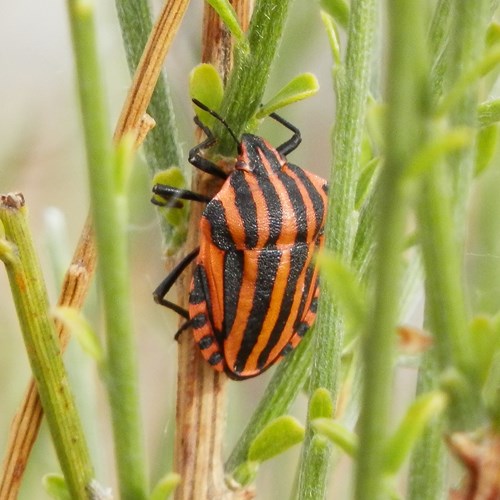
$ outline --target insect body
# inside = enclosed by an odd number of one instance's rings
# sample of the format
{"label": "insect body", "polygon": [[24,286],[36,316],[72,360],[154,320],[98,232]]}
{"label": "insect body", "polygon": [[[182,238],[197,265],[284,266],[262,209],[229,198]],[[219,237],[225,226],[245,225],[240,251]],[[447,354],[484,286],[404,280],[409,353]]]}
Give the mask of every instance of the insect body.
{"label": "insect body", "polygon": [[[315,318],[319,291],[317,270],[313,262],[313,255],[322,244],[326,205],[326,181],[286,161],[285,156],[301,142],[298,130],[276,115],[271,115],[293,131],[295,136],[276,149],[259,136],[242,134],[234,171],[228,176],[219,192],[210,201],[195,193],[157,185],[153,191],[166,199],[177,197],[207,202],[200,224],[200,247],[185,258],[155,292],[157,301],[175,309],[185,316],[203,356],[214,369],[238,380],[256,376],[278,361],[298,344]],[[162,298],[179,274],[196,257],[196,262],[191,284],[188,313]],[[193,150],[190,159],[195,166],[213,174],[218,167],[209,163],[198,153],[214,140],[206,129],[208,140]]]}

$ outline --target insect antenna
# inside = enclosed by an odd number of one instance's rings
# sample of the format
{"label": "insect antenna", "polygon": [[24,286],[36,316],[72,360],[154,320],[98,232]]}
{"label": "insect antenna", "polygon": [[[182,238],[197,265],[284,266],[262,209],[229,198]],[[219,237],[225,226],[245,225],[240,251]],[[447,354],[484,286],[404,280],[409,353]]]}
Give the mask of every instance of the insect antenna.
{"label": "insect antenna", "polygon": [[201,109],[207,112],[219,121],[228,131],[234,140],[237,145],[239,145],[240,141],[239,140],[226,121],[216,112],[208,107],[197,99],[193,98],[192,102]]}

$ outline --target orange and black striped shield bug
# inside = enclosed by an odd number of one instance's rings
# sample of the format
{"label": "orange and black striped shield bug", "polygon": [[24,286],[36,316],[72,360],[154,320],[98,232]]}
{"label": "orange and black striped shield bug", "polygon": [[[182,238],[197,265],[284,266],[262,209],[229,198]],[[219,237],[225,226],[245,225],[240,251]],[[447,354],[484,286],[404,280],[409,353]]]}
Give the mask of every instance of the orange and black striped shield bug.
{"label": "orange and black striped shield bug", "polygon": [[[215,142],[214,134],[195,117],[195,121],[205,132],[207,139],[190,151],[189,160],[196,168],[225,180],[219,192],[211,199],[200,194],[159,184],[153,187],[154,203],[167,205],[181,199],[206,203],[200,223],[200,245],[180,262],[154,292],[154,300],[187,318],[177,334],[190,326],[203,356],[215,370],[226,373],[231,379],[240,380],[259,375],[296,347],[311,325],[316,315],[319,290],[317,269],[313,260],[314,253],[322,246],[326,207],[327,181],[288,162],[285,157],[301,143],[301,137],[298,129],[273,112],[270,116],[294,133],[292,137],[275,149],[262,138],[251,134],[243,134],[239,141],[221,116],[194,99],[195,104],[211,114],[227,128],[238,145],[238,156],[232,172],[228,175],[201,154]],[[166,300],[165,296],[184,269],[196,260],[190,290],[188,311]]]}

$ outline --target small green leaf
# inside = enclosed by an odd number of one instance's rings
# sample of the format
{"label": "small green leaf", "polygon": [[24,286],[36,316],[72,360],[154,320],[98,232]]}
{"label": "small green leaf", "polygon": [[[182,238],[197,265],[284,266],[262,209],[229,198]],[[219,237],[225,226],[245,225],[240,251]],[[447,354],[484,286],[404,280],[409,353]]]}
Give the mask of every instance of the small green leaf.
{"label": "small green leaf", "polygon": [[52,499],[57,500],[71,500],[71,496],[67,487],[65,480],[63,476],[58,474],[46,474],[42,479],[42,484],[45,490]]}
{"label": "small green leaf", "polygon": [[236,490],[247,485],[252,483],[256,478],[259,467],[259,462],[251,461],[245,461],[238,466],[234,471],[231,476],[227,477],[226,481],[231,489]]}
{"label": "small green leaf", "polygon": [[393,475],[397,473],[427,424],[432,418],[440,415],[446,406],[448,399],[446,395],[441,391],[434,391],[421,396],[413,402],[396,431],[387,443],[384,454],[384,472],[388,475]]}
{"label": "small green leaf", "polygon": [[325,27],[329,41],[335,67],[335,68],[342,65],[342,61],[340,49],[340,45],[335,27],[335,26],[330,15],[322,11],[321,14],[322,21]]}
{"label": "small green leaf", "polygon": [[419,176],[435,165],[443,157],[449,153],[463,148],[470,144],[473,139],[473,133],[471,129],[462,127],[447,131],[426,143],[418,150],[414,156],[412,161],[408,166],[406,173],[407,178],[414,178]]}
{"label": "small green leaf", "polygon": [[479,124],[483,127],[496,123],[500,121],[500,99],[494,99],[481,103],[478,107],[478,118]]}
{"label": "small green leaf", "polygon": [[248,460],[252,462],[262,462],[282,453],[291,447],[301,442],[304,438],[305,431],[303,426],[293,417],[285,415],[277,418],[269,423],[255,438],[249,448],[248,456]]}
{"label": "small green leaf", "polygon": [[496,44],[500,43],[500,24],[496,22],[491,22],[489,26],[488,27],[486,34],[486,47],[490,47]]}
{"label": "small green leaf", "polygon": [[181,476],[176,473],[169,473],[162,478],[156,485],[153,490],[150,496],[150,500],[166,500],[172,493],[181,481]]}
{"label": "small green leaf", "polygon": [[310,399],[308,414],[309,421],[320,418],[332,418],[334,413],[334,407],[330,392],[325,388],[318,388],[312,395]]}
{"label": "small green leaf", "polygon": [[344,28],[347,28],[349,21],[350,8],[348,3],[344,0],[321,0],[320,4],[322,8]]}
{"label": "small green leaf", "polygon": [[[209,108],[215,111],[219,109],[223,98],[224,88],[222,79],[213,65],[205,63],[197,66],[191,71],[189,81],[190,98],[195,98],[205,105]],[[215,118],[208,113],[197,106],[193,105],[194,110],[196,114],[205,125],[212,128]]]}
{"label": "small green leaf", "polygon": [[241,43],[245,44],[246,40],[245,35],[238,21],[236,13],[231,5],[228,0],[207,0],[207,1],[217,13],[229,30],[234,37]]}
{"label": "small green leaf", "polygon": [[495,124],[480,128],[477,135],[475,157],[475,175],[477,176],[484,172],[492,162],[497,148],[498,138],[498,126]]}
{"label": "small green leaf", "polygon": [[345,453],[354,458],[356,456],[358,448],[358,438],[355,434],[333,419],[331,418],[318,418],[311,421],[311,425],[314,431],[326,437],[334,444],[340,447]]}
{"label": "small green leaf", "polygon": [[54,309],[54,316],[59,320],[70,330],[72,335],[77,339],[84,352],[85,352],[89,355],[100,365],[104,362],[104,352],[99,340],[91,326],[80,311],[70,307],[61,306]]}
{"label": "small green leaf", "polygon": [[436,117],[443,117],[462,97],[469,87],[479,79],[497,67],[500,62],[500,48],[495,45],[491,49],[487,50],[482,58],[458,79],[447,94],[443,98],[436,110]]}
{"label": "small green leaf", "polygon": [[347,267],[330,252],[322,251],[317,256],[317,260],[322,278],[328,280],[330,286],[339,302],[346,317],[354,329],[362,325],[366,317],[365,294],[361,285],[352,270]]}
{"label": "small green leaf", "polygon": [[[15,246],[6,239],[0,236],[0,260],[4,262],[5,264],[13,262],[16,258]],[[3,230],[3,226],[0,221],[0,231]]]}
{"label": "small green leaf", "polygon": [[311,96],[318,92],[319,86],[317,79],[312,73],[303,73],[292,80],[286,85],[272,98],[257,111],[256,116],[259,119],[263,118],[278,109]]}
{"label": "small green leaf", "polygon": [[[177,228],[183,231],[185,230],[186,221],[188,210],[188,204],[181,200],[176,200],[175,205],[171,206],[161,206],[165,201],[162,197],[155,194],[153,194],[152,199],[156,202],[158,209],[165,219],[168,224],[173,228]],[[158,172],[153,176],[152,185],[160,184],[182,189],[186,188],[187,184],[185,177],[181,169],[176,166],[172,166],[167,169]]]}
{"label": "small green leaf", "polygon": [[482,383],[485,381],[493,361],[493,356],[500,348],[500,326],[496,317],[494,318],[484,315],[479,315],[474,317],[469,327],[471,344],[474,351],[473,357],[476,369]]}
{"label": "small green leaf", "polygon": [[376,174],[380,163],[380,158],[377,157],[373,158],[366,164],[361,172],[356,189],[356,209],[359,210],[363,204],[375,183],[376,178]]}
{"label": "small green leaf", "polygon": [[500,351],[497,350],[494,354],[487,375],[485,383],[482,390],[482,394],[483,400],[492,420],[493,425],[498,429],[500,429]]}

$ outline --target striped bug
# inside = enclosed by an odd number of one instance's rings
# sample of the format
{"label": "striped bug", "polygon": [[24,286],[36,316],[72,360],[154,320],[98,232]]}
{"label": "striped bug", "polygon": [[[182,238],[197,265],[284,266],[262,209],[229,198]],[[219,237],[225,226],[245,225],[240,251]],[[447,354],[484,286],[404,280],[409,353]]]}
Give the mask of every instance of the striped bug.
{"label": "striped bug", "polygon": [[[195,122],[206,133],[206,140],[189,151],[189,161],[194,167],[226,181],[213,199],[194,192],[160,184],[154,186],[153,203],[167,206],[180,199],[206,203],[200,222],[200,245],[178,264],[153,293],[155,301],[173,310],[186,319],[177,334],[190,327],[203,356],[216,371],[224,372],[232,379],[241,380],[259,375],[296,347],[315,319],[319,291],[317,267],[313,263],[313,255],[322,245],[326,206],[326,181],[288,162],[285,157],[301,143],[301,137],[298,129],[275,113],[269,115],[292,132],[292,137],[275,149],[262,138],[251,134],[243,134],[239,141],[222,117],[193,98],[195,105],[208,112],[224,125],[238,145],[238,155],[233,170],[228,176],[215,164],[203,157],[202,153],[216,142],[212,132],[195,116]],[[189,310],[184,309],[164,298],[183,270],[196,259],[189,295]]]}

